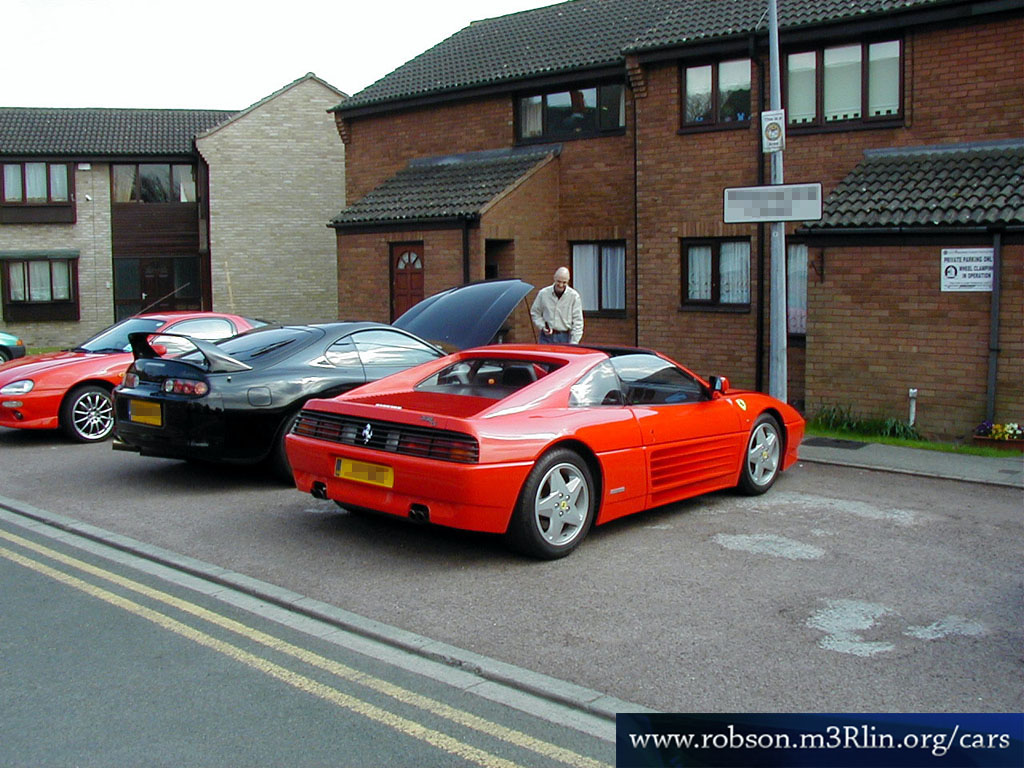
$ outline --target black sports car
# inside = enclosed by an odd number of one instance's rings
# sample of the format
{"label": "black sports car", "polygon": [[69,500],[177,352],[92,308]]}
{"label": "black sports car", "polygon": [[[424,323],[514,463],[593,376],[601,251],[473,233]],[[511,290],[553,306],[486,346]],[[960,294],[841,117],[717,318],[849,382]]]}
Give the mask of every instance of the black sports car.
{"label": "black sports car", "polygon": [[161,356],[149,343],[144,333],[130,336],[135,360],[114,392],[116,427],[115,449],[134,451],[147,456],[231,463],[254,463],[268,459],[282,478],[292,479],[283,441],[304,403],[312,397],[329,398],[367,382],[443,356],[452,348],[462,349],[493,342],[511,313],[533,287],[519,280],[492,280],[461,286],[427,298],[390,325],[370,322],[340,322],[323,324],[263,327],[214,344],[190,338],[195,350],[172,357]]}

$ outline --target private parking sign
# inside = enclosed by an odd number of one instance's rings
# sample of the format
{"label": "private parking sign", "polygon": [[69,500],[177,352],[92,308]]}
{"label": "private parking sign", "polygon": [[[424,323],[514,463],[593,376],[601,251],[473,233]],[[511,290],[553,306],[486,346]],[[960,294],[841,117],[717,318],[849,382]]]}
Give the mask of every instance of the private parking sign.
{"label": "private parking sign", "polygon": [[994,261],[994,250],[990,248],[976,248],[972,249],[941,249],[941,292],[991,291],[993,287]]}

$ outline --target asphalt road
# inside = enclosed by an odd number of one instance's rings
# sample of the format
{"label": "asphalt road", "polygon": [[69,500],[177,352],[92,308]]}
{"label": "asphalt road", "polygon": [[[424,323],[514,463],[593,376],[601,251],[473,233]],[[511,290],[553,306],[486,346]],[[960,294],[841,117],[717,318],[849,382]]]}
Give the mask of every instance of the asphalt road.
{"label": "asphalt road", "polygon": [[73,446],[56,435],[0,430],[0,494],[226,568],[411,632],[655,709],[680,712],[1021,711],[1024,707],[1021,667],[1024,605],[1021,491],[1014,489],[810,464],[796,465],[765,496],[755,498],[721,493],[637,515],[595,530],[574,555],[556,562],[534,562],[506,552],[500,539],[354,515],[276,484],[259,470],[211,468],[114,452],[108,445]]}
{"label": "asphalt road", "polygon": [[310,766],[472,766],[609,768],[613,755],[614,723],[480,680],[477,675],[394,649],[283,609],[231,588],[187,575],[49,525],[25,524],[22,517],[0,508],[0,702],[0,762],[6,766]]}

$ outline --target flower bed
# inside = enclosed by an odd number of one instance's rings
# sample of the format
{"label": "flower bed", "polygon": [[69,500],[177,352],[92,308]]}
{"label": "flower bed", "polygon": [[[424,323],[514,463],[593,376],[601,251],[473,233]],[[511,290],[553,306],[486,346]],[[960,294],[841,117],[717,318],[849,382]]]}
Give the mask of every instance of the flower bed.
{"label": "flower bed", "polygon": [[984,421],[975,429],[973,438],[976,444],[1007,450],[1018,450],[1024,452],[1024,432],[1018,423],[996,424],[990,421]]}

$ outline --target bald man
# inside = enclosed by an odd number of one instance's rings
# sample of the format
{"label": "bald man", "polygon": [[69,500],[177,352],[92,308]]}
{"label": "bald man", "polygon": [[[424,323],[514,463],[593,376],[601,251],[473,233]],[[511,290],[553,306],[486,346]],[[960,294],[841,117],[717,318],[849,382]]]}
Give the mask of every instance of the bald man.
{"label": "bald man", "polygon": [[553,284],[542,288],[538,293],[531,307],[531,318],[538,330],[538,341],[544,344],[578,344],[583,335],[584,323],[581,297],[577,291],[568,285],[570,278],[570,271],[565,266],[555,270]]}

